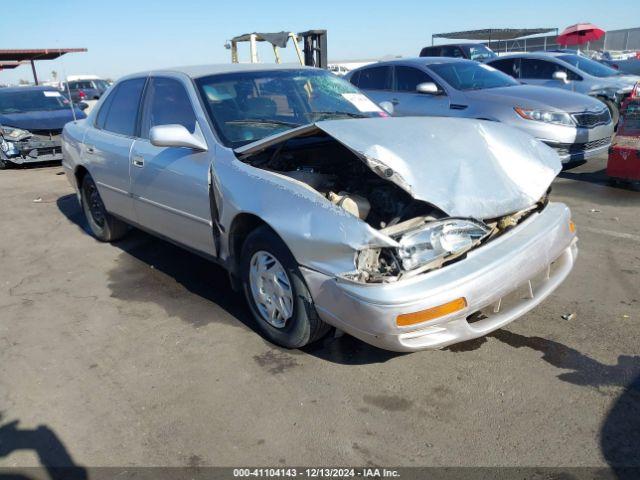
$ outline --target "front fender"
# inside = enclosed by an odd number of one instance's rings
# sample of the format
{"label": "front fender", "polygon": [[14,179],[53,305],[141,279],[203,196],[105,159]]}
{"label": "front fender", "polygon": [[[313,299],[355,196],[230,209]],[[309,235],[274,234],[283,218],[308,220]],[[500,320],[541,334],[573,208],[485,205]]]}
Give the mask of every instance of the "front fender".
{"label": "front fender", "polygon": [[225,236],[221,242],[220,257],[226,261],[229,257],[229,231],[234,218],[241,213],[248,213],[257,216],[270,226],[283,240],[299,264],[329,275],[334,275],[355,269],[355,255],[357,251],[369,247],[397,247],[396,242],[338,206],[332,204],[320,194],[305,184],[280,174],[253,167],[238,160],[227,157],[223,160],[217,159],[214,174],[215,209]]}

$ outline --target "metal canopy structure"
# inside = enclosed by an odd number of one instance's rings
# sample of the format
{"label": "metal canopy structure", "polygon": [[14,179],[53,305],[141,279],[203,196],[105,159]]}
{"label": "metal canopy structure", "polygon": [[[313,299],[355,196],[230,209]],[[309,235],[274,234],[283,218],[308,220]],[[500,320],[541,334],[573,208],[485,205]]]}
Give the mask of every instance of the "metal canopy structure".
{"label": "metal canopy structure", "polygon": [[3,62],[5,61],[0,61],[0,71],[6,69],[13,69],[21,65],[23,63],[21,62],[15,61]]}
{"label": "metal canopy structure", "polygon": [[[23,63],[30,63],[31,65],[35,84],[38,85],[38,80],[34,62],[37,60],[54,60],[67,53],[74,53],[87,52],[87,48],[57,48],[53,49],[14,49],[8,50],[4,49],[0,49],[0,68],[15,68]],[[3,66],[6,64],[14,66]]]}
{"label": "metal canopy structure", "polygon": [[470,30],[466,31],[432,34],[432,46],[434,43],[434,38],[440,38],[466,40],[488,41],[499,40],[514,40],[529,36],[553,32],[558,32],[558,28],[540,28],[500,29],[488,28],[490,29]]}

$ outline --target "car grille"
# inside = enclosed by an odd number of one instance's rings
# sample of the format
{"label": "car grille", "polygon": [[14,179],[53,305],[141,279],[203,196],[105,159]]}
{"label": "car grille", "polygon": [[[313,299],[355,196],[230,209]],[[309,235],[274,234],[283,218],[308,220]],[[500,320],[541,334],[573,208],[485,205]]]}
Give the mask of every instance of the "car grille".
{"label": "car grille", "polygon": [[587,112],[577,113],[572,115],[576,123],[580,127],[587,128],[591,128],[600,125],[605,125],[609,123],[611,119],[609,110],[606,108],[599,112]]}
{"label": "car grille", "polygon": [[611,142],[611,137],[604,137],[604,138],[585,143],[565,144],[550,144],[548,145],[555,149],[560,156],[573,155],[583,154],[584,153],[597,148],[609,145]]}

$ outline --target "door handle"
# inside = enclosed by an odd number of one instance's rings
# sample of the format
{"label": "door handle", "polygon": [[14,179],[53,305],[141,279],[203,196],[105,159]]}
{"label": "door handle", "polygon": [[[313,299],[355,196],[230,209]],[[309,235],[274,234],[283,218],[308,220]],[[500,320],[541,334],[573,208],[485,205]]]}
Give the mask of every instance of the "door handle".
{"label": "door handle", "polygon": [[140,156],[134,156],[132,160],[132,164],[135,166],[140,168],[144,166],[144,158]]}
{"label": "door handle", "polygon": [[86,153],[91,154],[95,153],[95,148],[92,146],[87,146],[86,149]]}
{"label": "door handle", "polygon": [[395,98],[391,100],[391,102],[393,105],[397,105],[399,102],[400,101],[396,98]]}

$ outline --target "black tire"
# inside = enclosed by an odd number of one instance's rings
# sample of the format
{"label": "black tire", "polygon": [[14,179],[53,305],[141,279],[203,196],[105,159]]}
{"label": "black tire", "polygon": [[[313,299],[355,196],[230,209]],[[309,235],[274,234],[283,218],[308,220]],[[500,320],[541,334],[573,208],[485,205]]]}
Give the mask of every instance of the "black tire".
{"label": "black tire", "polygon": [[[317,314],[311,295],[295,260],[292,254],[282,240],[268,227],[262,226],[250,233],[243,244],[240,261],[240,271],[244,294],[258,328],[268,340],[280,346],[293,349],[302,347],[320,339],[330,330],[330,326],[322,321]],[[250,275],[251,261],[254,255],[262,250],[275,258],[283,267],[290,281],[293,297],[293,314],[282,327],[278,328],[269,323],[262,317],[253,297],[249,279]]]}
{"label": "black tire", "polygon": [[81,205],[88,224],[94,236],[99,240],[105,242],[111,242],[119,240],[128,232],[129,226],[125,223],[114,217],[107,212],[94,182],[90,175],[84,175],[81,185]]}
{"label": "black tire", "polygon": [[0,170],[4,170],[8,168],[9,166],[9,162],[5,160],[0,158]]}
{"label": "black tire", "polygon": [[604,98],[600,98],[601,101],[606,105],[609,110],[614,128],[616,128],[618,124],[620,115],[618,106],[612,101]]}

